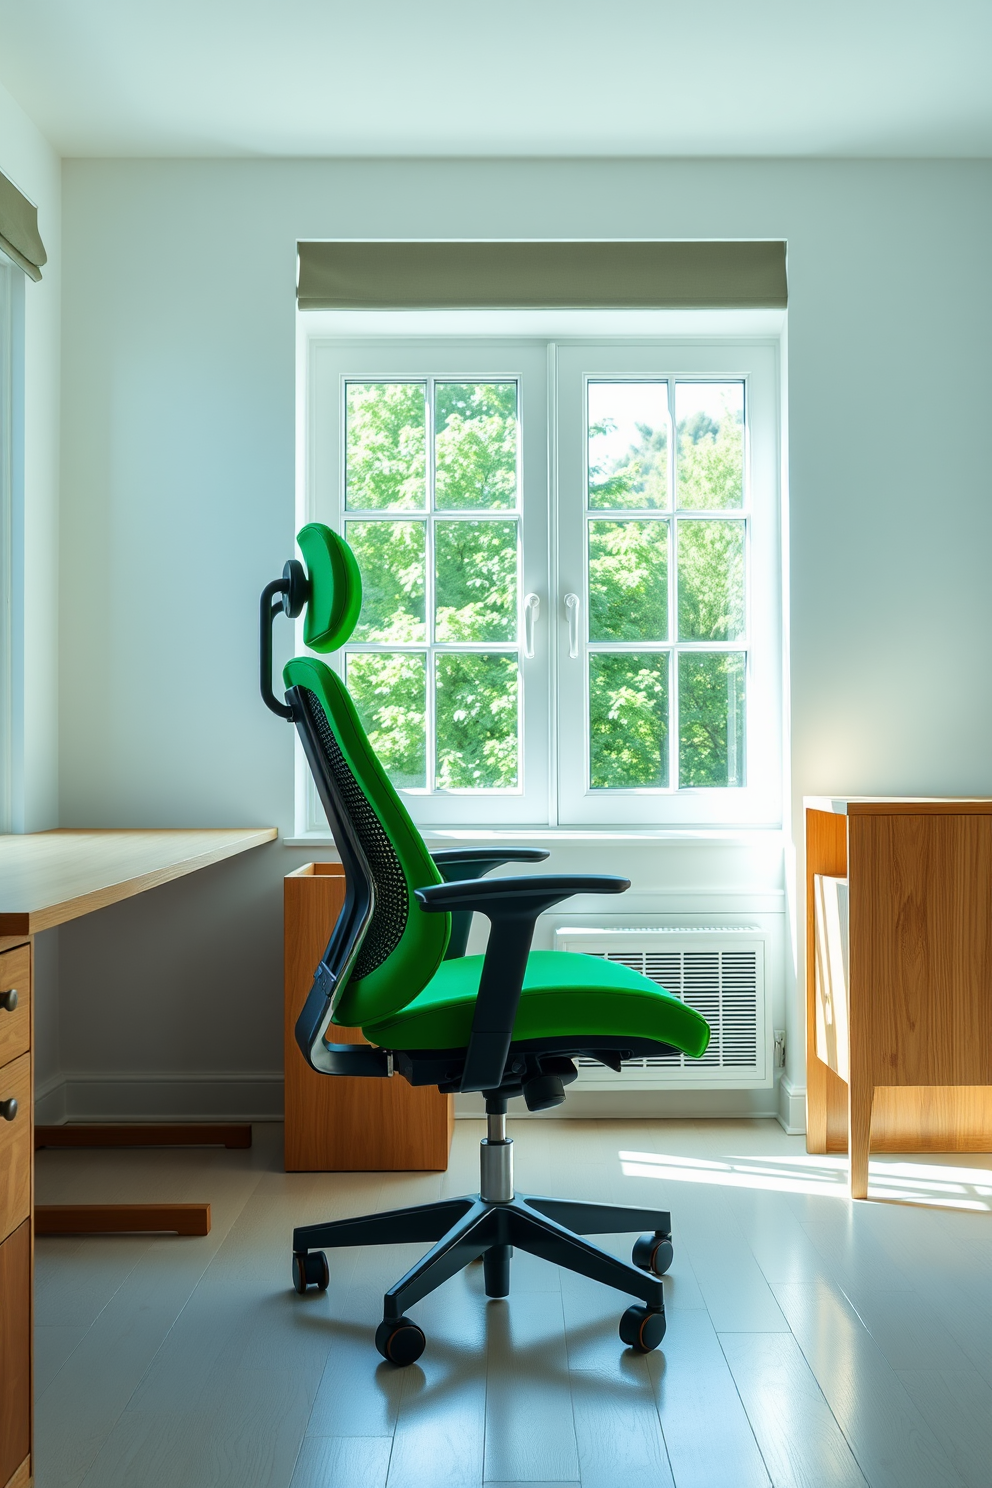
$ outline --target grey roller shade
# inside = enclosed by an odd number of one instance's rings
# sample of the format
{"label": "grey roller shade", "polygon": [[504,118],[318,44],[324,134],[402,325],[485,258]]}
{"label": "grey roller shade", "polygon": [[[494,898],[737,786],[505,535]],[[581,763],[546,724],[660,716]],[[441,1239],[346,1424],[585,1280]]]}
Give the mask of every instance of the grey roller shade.
{"label": "grey roller shade", "polygon": [[47,255],[38,231],[37,210],[6,176],[0,173],[0,248],[35,281],[41,280],[41,266],[47,262]]}
{"label": "grey roller shade", "polygon": [[785,242],[761,241],[460,242],[340,241],[300,242],[298,300],[301,309],[566,308],[783,308],[787,302]]}

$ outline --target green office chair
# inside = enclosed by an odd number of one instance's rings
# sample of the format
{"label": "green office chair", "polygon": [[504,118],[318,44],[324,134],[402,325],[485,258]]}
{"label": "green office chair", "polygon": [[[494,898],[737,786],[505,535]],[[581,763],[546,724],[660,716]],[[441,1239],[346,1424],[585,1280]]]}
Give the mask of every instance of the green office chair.
{"label": "green office chair", "polygon": [[[484,1094],[488,1119],[478,1194],[362,1217],[296,1228],[293,1238],[293,1279],[298,1293],[330,1283],[324,1247],[429,1242],[429,1251],[386,1294],[375,1347],[391,1363],[406,1366],[422,1354],[426,1337],[405,1310],[481,1256],[487,1297],[507,1296],[513,1246],[638,1297],[620,1319],[620,1339],[640,1353],[656,1348],[666,1332],[662,1276],[673,1260],[669,1212],[515,1194],[506,1121],[507,1100],[521,1095],[530,1111],[546,1110],[564,1101],[564,1086],[576,1078],[575,1056],[591,1057],[619,1072],[623,1060],[681,1051],[698,1058],[706,1049],[710,1030],[701,1016],[630,968],[581,954],[530,950],[537,916],[576,893],[623,893],[630,880],[600,875],[540,875],[478,880],[495,866],[544,860],[544,850],[484,848],[429,851],[373,752],[344,683],[312,655],[293,658],[284,669],[285,704],[271,690],[271,633],[275,615],[299,616],[305,607],[304,638],[309,648],[326,654],[346,643],[361,608],[361,579],[354,556],[344,540],[316,522],[303,528],[298,538],[309,572],[295,559],[261,594],[261,696],[272,711],[295,724],[345,869],[346,896],[294,1033],[311,1068],[329,1076],[402,1077],[413,1085]],[[581,1237],[642,1230],[629,1265]],[[465,956],[471,915],[478,911],[492,922],[486,956]],[[334,1025],[360,1027],[370,1045],[332,1042]]]}

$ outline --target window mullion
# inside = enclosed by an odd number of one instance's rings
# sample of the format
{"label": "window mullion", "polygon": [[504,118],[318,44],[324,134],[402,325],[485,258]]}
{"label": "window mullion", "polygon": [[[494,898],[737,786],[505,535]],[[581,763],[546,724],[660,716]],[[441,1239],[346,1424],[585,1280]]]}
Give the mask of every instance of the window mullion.
{"label": "window mullion", "polygon": [[426,519],[425,550],[426,658],[426,697],[427,709],[426,732],[426,786],[428,793],[436,790],[436,690],[435,635],[435,489],[436,471],[434,431],[435,427],[435,378],[429,378],[426,386],[427,450],[428,506]]}
{"label": "window mullion", "polygon": [[668,458],[669,464],[670,521],[669,526],[669,582],[668,586],[670,654],[669,665],[669,789],[674,792],[679,789],[679,728],[678,623],[678,565],[676,513],[678,507],[677,474],[677,444],[678,434],[675,413],[675,380],[672,376],[667,382],[670,433]]}

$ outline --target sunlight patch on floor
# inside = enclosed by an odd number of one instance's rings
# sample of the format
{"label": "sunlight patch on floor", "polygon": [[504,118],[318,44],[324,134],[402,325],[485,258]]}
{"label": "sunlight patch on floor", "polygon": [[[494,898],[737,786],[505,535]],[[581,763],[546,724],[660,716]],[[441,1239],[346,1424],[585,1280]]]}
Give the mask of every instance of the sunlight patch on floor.
{"label": "sunlight patch on floor", "polygon": [[[801,1155],[793,1157],[731,1157],[721,1160],[622,1150],[618,1154],[624,1176],[833,1197],[848,1198],[848,1159],[842,1156]],[[941,1207],[992,1212],[992,1169],[972,1168],[881,1158],[871,1159],[869,1197]]]}

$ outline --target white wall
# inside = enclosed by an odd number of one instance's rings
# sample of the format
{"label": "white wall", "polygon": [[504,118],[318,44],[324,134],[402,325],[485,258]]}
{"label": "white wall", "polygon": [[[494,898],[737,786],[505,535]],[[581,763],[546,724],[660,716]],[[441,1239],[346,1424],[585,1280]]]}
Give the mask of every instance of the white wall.
{"label": "white wall", "polygon": [[37,830],[58,824],[58,497],[61,298],[61,163],[57,154],[6,90],[0,87],[0,168],[38,208],[39,229],[49,257],[39,284],[17,275],[24,366],[23,406],[14,412],[20,426],[15,432],[14,529],[14,673],[13,828],[17,831]]}
{"label": "white wall", "polygon": [[[58,494],[61,312],[61,163],[59,157],[6,90],[0,87],[0,168],[38,208],[39,229],[49,257],[40,284],[15,271],[15,332],[23,362],[23,380],[15,385],[11,576],[12,634],[11,827],[16,831],[38,830],[58,824]],[[54,1079],[59,1069],[57,935],[53,932],[39,939],[35,967],[35,1067],[40,1080]]]}
{"label": "white wall", "polygon": [[[992,622],[990,481],[982,432],[992,397],[992,166],[982,162],[570,162],[65,161],[64,172],[63,474],[61,644],[61,803],[63,825],[293,824],[292,735],[259,706],[256,683],[256,595],[292,551],[294,504],[294,268],[298,236],[785,237],[790,247],[789,378],[791,474],[793,792],[992,792],[992,691],[984,659]],[[161,934],[165,890],[62,931],[63,1063],[67,1071],[279,1071],[279,880],[303,855],[278,845],[169,890],[178,928],[202,948],[221,930],[231,962],[205,951],[195,971],[139,947]],[[638,856],[635,889],[674,883],[685,866],[660,848]],[[744,868],[742,888],[765,892],[781,886],[758,855]],[[788,1012],[792,1081],[801,1083],[801,1020],[794,995]],[[710,888],[740,885],[726,858],[702,871]]]}

